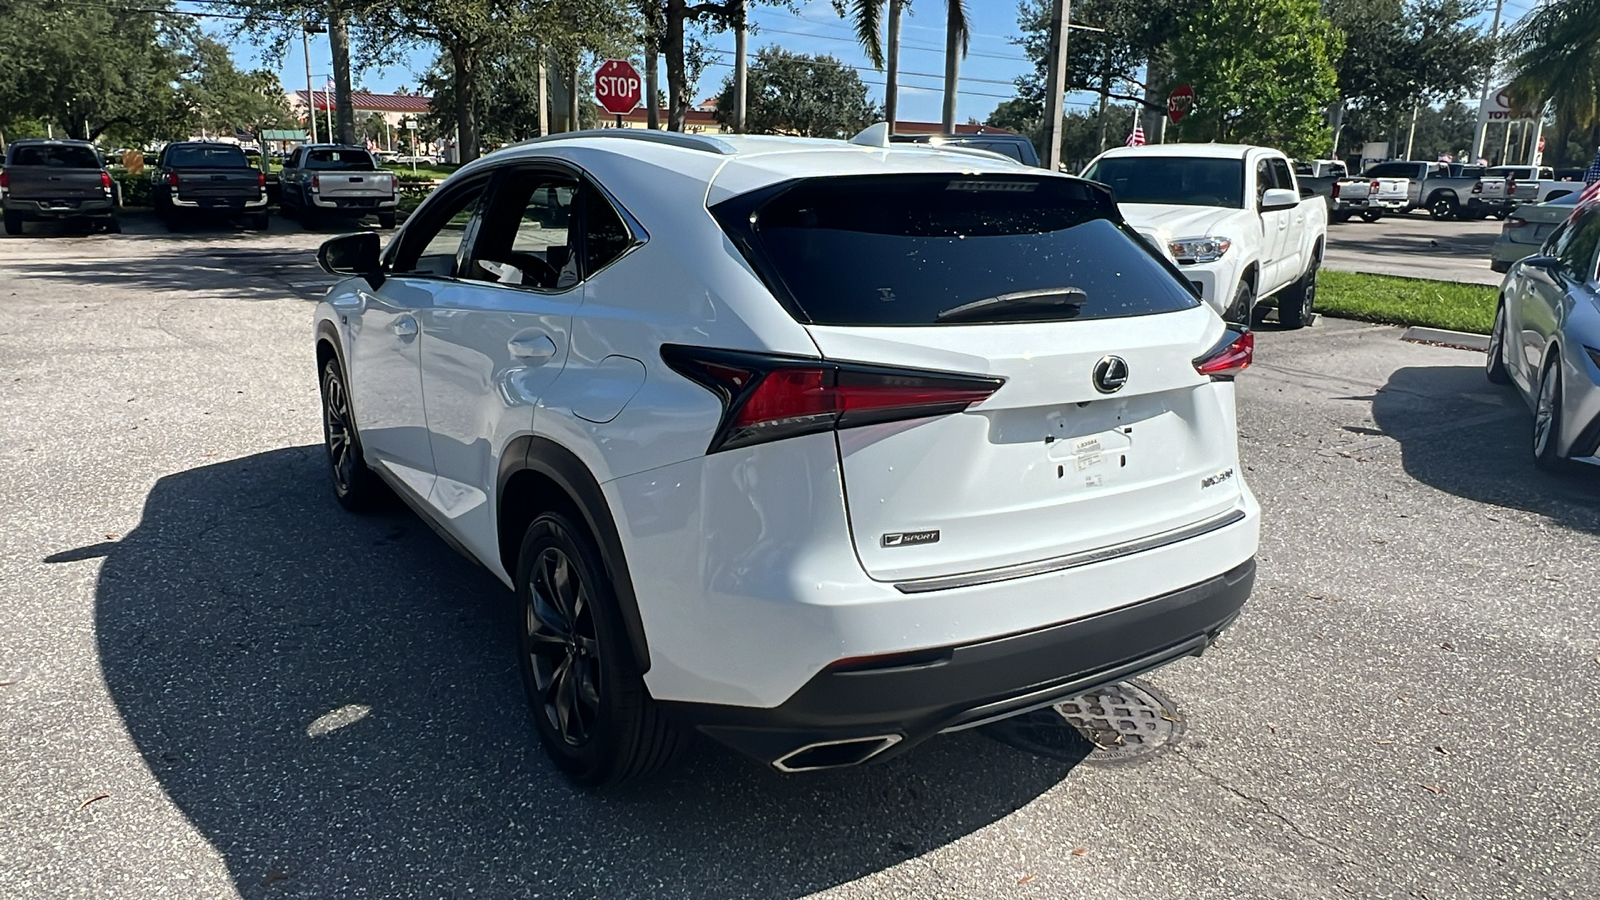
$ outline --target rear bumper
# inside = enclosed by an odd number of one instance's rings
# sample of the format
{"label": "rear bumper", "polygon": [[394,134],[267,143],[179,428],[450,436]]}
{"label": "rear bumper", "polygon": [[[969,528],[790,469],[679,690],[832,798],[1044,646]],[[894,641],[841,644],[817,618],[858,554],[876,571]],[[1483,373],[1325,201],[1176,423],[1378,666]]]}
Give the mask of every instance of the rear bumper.
{"label": "rear bumper", "polygon": [[195,209],[222,214],[259,210],[266,208],[268,204],[268,198],[264,193],[253,199],[244,199],[241,204],[240,198],[208,198],[201,200],[187,200],[173,197],[169,200],[174,207],[186,209]]}
{"label": "rear bumper", "polygon": [[1514,199],[1500,198],[1484,198],[1480,196],[1470,196],[1466,204],[1471,208],[1482,208],[1494,210],[1509,209],[1522,201]]}
{"label": "rear bumper", "polygon": [[343,197],[325,198],[317,194],[310,194],[311,204],[319,209],[344,211],[357,214],[394,210],[399,205],[396,197]]}
{"label": "rear bumper", "polygon": [[1221,575],[1148,600],[1082,619],[980,642],[890,656],[863,663],[829,666],[778,707],[760,708],[684,703],[664,704],[684,720],[721,743],[785,771],[801,771],[889,758],[940,732],[967,728],[1035,709],[1204,651],[1237,616],[1252,590],[1256,564],[1252,558]]}
{"label": "rear bumper", "polygon": [[0,206],[7,212],[18,214],[29,220],[71,218],[90,216],[110,216],[115,214],[115,201],[111,198],[60,200],[17,199],[7,196],[0,200]]}

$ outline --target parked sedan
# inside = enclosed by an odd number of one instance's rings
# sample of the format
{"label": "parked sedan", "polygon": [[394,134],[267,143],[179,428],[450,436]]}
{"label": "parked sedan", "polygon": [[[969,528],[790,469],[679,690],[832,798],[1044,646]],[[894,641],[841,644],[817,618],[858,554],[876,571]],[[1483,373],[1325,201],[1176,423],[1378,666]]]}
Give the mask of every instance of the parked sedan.
{"label": "parked sedan", "polygon": [[1491,270],[1505,274],[1510,268],[1512,263],[1536,253],[1553,231],[1571,216],[1579,198],[1577,193],[1571,193],[1551,201],[1520,206],[1515,213],[1506,219],[1499,236],[1491,248]]}
{"label": "parked sedan", "polygon": [[1536,254],[1513,263],[1504,281],[1492,333],[1485,374],[1492,383],[1512,383],[1534,410],[1532,449],[1537,465],[1552,470],[1572,461],[1600,465],[1600,201],[1574,205],[1568,218],[1555,227]]}
{"label": "parked sedan", "polygon": [[887,759],[932,736],[1028,711],[1203,651],[1241,610],[1253,583],[1260,512],[1238,459],[1233,378],[1251,362],[1253,334],[1228,327],[1125,222],[1107,187],[985,154],[891,143],[881,125],[858,142],[613,130],[529,140],[463,167],[423,203],[384,251],[372,231],[325,243],[319,261],[342,280],[315,309],[314,336],[333,495],[352,509],[396,491],[455,545],[516,592],[515,640],[532,716],[553,763],[584,785],[619,781],[660,768],[695,730],[788,773]]}

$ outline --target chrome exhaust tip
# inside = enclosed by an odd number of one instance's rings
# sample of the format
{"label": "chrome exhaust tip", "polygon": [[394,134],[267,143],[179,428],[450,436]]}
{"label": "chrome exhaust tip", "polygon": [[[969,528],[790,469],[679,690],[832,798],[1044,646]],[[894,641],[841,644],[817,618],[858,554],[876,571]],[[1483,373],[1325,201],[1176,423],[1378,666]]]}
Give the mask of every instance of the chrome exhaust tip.
{"label": "chrome exhaust tip", "polygon": [[772,764],[777,770],[787,773],[808,772],[853,766],[863,763],[900,742],[904,738],[897,734],[891,734],[811,743],[794,750],[775,760]]}

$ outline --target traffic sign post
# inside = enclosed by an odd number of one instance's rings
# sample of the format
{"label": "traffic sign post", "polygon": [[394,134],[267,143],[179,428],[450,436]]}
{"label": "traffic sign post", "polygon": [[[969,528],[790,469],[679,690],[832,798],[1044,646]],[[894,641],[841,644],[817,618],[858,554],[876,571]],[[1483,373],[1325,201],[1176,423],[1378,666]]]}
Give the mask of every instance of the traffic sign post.
{"label": "traffic sign post", "polygon": [[602,108],[615,115],[618,129],[623,127],[623,116],[637,107],[642,99],[642,77],[636,68],[626,60],[609,59],[603,62],[596,71],[595,82],[595,98]]}

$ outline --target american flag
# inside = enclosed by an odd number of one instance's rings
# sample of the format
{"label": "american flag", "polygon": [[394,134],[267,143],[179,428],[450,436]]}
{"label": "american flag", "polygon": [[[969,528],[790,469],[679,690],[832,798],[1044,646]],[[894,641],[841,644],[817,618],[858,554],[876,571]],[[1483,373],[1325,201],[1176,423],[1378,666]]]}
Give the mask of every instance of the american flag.
{"label": "american flag", "polygon": [[1146,144],[1145,134],[1141,125],[1135,125],[1125,142],[1125,146],[1132,147],[1142,146]]}
{"label": "american flag", "polygon": [[1576,221],[1577,217],[1593,206],[1600,204],[1600,179],[1589,184],[1580,195],[1568,220]]}

